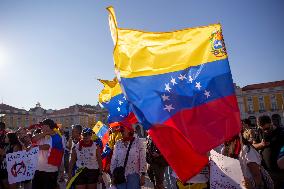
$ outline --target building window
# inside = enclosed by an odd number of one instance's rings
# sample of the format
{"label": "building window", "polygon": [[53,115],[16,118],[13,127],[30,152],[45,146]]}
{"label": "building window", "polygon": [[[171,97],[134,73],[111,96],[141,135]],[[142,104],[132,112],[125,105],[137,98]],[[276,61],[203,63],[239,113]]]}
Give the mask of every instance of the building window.
{"label": "building window", "polygon": [[273,95],[271,97],[271,105],[272,111],[277,110],[277,106],[276,97],[277,96]]}
{"label": "building window", "polygon": [[247,99],[248,103],[248,112],[253,112],[253,101],[251,96],[250,95]]}
{"label": "building window", "polygon": [[260,112],[264,112],[265,111],[264,100],[263,96],[259,96],[258,98],[259,102],[259,108],[260,106],[259,110]]}
{"label": "building window", "polygon": [[250,96],[247,98],[249,103],[251,102],[252,104],[252,97]]}
{"label": "building window", "polygon": [[253,105],[251,104],[248,105],[248,110],[249,112],[253,112]]}
{"label": "building window", "polygon": [[260,107],[260,111],[263,111],[261,112],[265,111],[265,108],[264,103],[260,103],[259,106]]}
{"label": "building window", "polygon": [[28,127],[29,125],[29,120],[26,120],[25,123],[25,127]]}

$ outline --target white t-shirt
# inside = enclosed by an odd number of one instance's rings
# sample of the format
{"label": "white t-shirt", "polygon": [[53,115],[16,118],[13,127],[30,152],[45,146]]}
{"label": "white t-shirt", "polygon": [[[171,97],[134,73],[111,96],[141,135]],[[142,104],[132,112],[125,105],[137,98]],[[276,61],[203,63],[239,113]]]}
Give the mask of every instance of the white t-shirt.
{"label": "white t-shirt", "polygon": [[53,165],[48,164],[48,159],[52,145],[52,138],[50,136],[46,136],[38,141],[37,140],[37,145],[41,145],[48,144],[50,146],[49,150],[39,150],[39,153],[38,166],[37,170],[47,172],[56,172],[58,171],[58,167]]}
{"label": "white t-shirt", "polygon": [[247,165],[249,163],[255,162],[256,163],[259,165],[261,165],[261,155],[252,147],[253,146],[249,147],[246,145],[244,145],[240,153],[239,158],[240,163],[244,177],[249,179],[253,179],[253,177]]}
{"label": "white t-shirt", "polygon": [[[137,173],[139,174],[142,172],[146,172],[147,168],[146,157],[146,151],[145,146],[143,143],[143,141],[138,138],[135,138],[130,149],[127,163],[125,169],[125,176],[129,175],[133,173]],[[128,141],[126,146],[122,140],[118,140],[115,145],[114,148],[113,154],[112,156],[110,169],[112,173],[115,168],[120,166],[124,166],[124,163],[126,155],[130,142]]]}
{"label": "white t-shirt", "polygon": [[77,158],[76,165],[78,168],[85,167],[89,169],[98,169],[98,164],[96,152],[97,147],[95,143],[93,142],[92,146],[88,147],[82,147],[81,151],[80,149],[79,151],[79,143],[76,144],[75,147]]}

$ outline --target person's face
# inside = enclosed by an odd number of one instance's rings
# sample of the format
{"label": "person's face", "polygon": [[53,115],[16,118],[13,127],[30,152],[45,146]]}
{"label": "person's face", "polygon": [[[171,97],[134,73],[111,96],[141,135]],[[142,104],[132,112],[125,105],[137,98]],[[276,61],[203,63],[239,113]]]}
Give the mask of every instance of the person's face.
{"label": "person's face", "polygon": [[261,127],[260,127],[264,133],[266,133],[270,131],[271,127],[271,123],[266,123],[268,124],[265,124]]}
{"label": "person's face", "polygon": [[21,142],[25,145],[27,145],[31,144],[31,139],[26,130],[23,129],[17,132],[17,136]]}
{"label": "person's face", "polygon": [[50,130],[50,127],[47,125],[43,125],[42,128],[42,132],[46,132]]}
{"label": "person's face", "polygon": [[253,139],[254,139],[252,134],[251,132],[248,136],[248,141],[251,145],[253,143]]}
{"label": "person's face", "polygon": [[91,141],[91,135],[85,134],[82,135],[83,141],[87,143]]}
{"label": "person's face", "polygon": [[79,139],[81,135],[81,134],[75,127],[72,131],[72,138],[77,139]]}
{"label": "person's face", "polygon": [[129,131],[128,129],[123,128],[121,132],[122,132],[122,137],[124,138],[129,137],[130,132]]}
{"label": "person's face", "polygon": [[243,122],[242,125],[243,128],[249,128],[248,124],[247,124]]}

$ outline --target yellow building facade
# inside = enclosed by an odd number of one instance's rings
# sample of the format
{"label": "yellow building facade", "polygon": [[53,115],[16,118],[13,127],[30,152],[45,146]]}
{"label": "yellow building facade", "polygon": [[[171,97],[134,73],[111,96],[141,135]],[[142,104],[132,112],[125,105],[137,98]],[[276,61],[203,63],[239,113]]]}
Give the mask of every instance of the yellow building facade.
{"label": "yellow building facade", "polygon": [[37,115],[36,115],[32,112],[27,111],[23,109],[19,109],[2,103],[0,106],[1,121],[5,122],[7,128],[14,130],[20,127],[27,127],[33,124],[37,123],[38,119]]}
{"label": "yellow building facade", "polygon": [[46,118],[51,118],[57,123],[61,124],[65,130],[70,130],[71,125],[79,124],[85,127],[91,127],[98,121],[106,122],[108,112],[98,106],[83,105],[85,106],[80,105],[76,105],[66,108],[58,110],[46,110],[41,107],[38,102],[35,107],[27,111],[23,109],[19,109],[2,103],[0,106],[0,121],[5,122],[7,128],[14,130],[18,129],[20,127],[28,127],[32,125],[36,124]]}
{"label": "yellow building facade", "polygon": [[250,118],[253,122],[254,125],[256,120],[259,116],[264,115],[269,115],[275,123],[275,124],[284,125],[283,119],[284,109],[284,81],[275,81],[277,82],[272,82],[256,84],[246,86],[242,88],[242,94],[244,105],[244,113],[246,118]]}

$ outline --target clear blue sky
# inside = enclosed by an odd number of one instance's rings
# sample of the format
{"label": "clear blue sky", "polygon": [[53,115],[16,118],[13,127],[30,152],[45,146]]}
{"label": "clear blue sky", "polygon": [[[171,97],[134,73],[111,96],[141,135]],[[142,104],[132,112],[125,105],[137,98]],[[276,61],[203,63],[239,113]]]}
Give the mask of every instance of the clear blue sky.
{"label": "clear blue sky", "polygon": [[38,100],[44,108],[57,109],[67,107],[76,103],[83,104],[96,104],[98,100],[98,94],[103,87],[95,78],[111,79],[114,77],[112,53],[113,45],[108,26],[108,14],[105,8],[110,5],[114,6],[120,27],[141,29],[151,31],[167,31],[210,24],[220,22],[223,27],[223,32],[229,56],[231,68],[234,80],[240,86],[255,83],[272,81],[284,79],[284,0],[242,0],[236,1],[220,0],[216,1],[206,0],[125,0],[52,0],[45,1],[31,0],[0,0],[0,96],[6,104],[27,109],[34,106]]}

